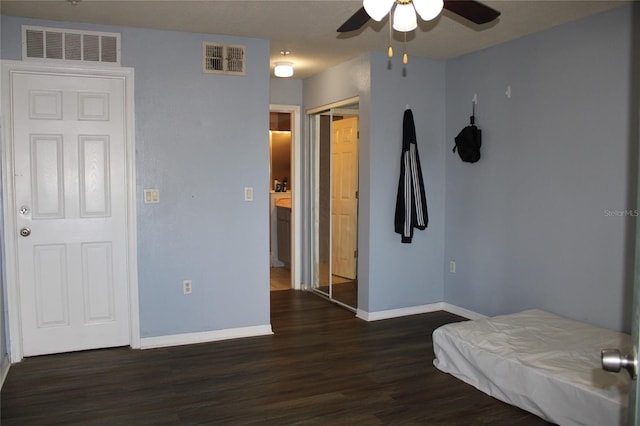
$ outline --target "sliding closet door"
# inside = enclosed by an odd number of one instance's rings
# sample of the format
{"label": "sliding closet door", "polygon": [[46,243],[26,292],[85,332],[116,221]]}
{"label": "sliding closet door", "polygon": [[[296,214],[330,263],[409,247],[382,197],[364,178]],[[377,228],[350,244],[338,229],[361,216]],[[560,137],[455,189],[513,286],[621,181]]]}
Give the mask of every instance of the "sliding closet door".
{"label": "sliding closet door", "polygon": [[356,102],[318,112],[310,116],[311,146],[312,215],[314,226],[312,241],[312,250],[313,290],[335,302],[353,310],[357,309],[357,251],[358,133],[358,106]]}
{"label": "sliding closet door", "polygon": [[331,298],[331,235],[331,226],[330,222],[331,206],[331,112],[327,111],[311,116],[311,124],[313,144],[312,157],[312,184],[313,192],[312,205],[314,229],[312,238],[313,242],[313,260],[312,264],[313,274],[313,289],[327,297]]}

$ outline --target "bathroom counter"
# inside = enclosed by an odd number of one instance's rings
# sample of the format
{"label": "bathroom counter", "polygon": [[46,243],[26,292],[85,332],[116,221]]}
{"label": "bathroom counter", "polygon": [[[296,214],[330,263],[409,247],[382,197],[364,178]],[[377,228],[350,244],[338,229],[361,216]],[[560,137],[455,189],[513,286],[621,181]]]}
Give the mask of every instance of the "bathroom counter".
{"label": "bathroom counter", "polygon": [[282,207],[286,208],[291,209],[291,198],[289,194],[289,197],[284,197],[276,198],[275,203],[276,207]]}

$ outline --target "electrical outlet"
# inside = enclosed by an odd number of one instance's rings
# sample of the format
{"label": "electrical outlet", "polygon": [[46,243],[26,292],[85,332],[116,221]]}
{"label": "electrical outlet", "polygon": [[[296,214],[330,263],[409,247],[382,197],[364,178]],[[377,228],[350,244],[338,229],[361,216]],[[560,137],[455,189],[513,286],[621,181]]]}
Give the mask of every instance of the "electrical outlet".
{"label": "electrical outlet", "polygon": [[186,294],[191,294],[192,292],[192,281],[190,280],[184,280],[183,283],[183,292],[186,296]]}
{"label": "electrical outlet", "polygon": [[454,261],[450,261],[449,268],[450,269],[450,273],[456,273],[456,262]]}

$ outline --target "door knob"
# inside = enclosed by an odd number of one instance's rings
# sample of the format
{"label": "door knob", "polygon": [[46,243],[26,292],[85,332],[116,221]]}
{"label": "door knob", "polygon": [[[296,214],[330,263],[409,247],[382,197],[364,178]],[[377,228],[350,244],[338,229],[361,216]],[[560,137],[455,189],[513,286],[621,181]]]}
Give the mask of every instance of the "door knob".
{"label": "door knob", "polygon": [[28,237],[31,233],[31,232],[30,228],[26,227],[23,227],[19,232],[22,237]]}
{"label": "door knob", "polygon": [[632,379],[635,379],[637,375],[637,358],[635,349],[629,354],[623,357],[618,349],[603,349],[601,352],[601,356],[602,368],[607,371],[614,372],[618,372],[623,368],[627,370]]}

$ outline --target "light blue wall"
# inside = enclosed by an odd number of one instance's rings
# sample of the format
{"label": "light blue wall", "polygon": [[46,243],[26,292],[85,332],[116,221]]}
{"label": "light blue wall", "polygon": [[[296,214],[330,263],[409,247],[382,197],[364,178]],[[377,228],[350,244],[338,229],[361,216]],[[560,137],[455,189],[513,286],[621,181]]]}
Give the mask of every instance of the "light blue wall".
{"label": "light blue wall", "polygon": [[302,95],[303,83],[302,80],[290,78],[282,78],[272,77],[270,80],[270,104],[293,105],[301,106],[303,97]]}
{"label": "light blue wall", "polygon": [[[447,62],[447,108],[445,290],[444,301],[487,315],[507,313],[527,308],[540,308],[576,319],[616,329],[629,330],[633,249],[633,217],[617,215],[636,208],[635,193],[637,142],[630,137],[631,39],[630,8],[624,7]],[[468,122],[474,93],[478,96],[476,122],[483,132],[482,159],[476,164],[463,163],[451,150],[455,136]],[[456,260],[457,273],[448,273],[448,260]],[[508,98],[504,93],[510,84],[512,96]]]}
{"label": "light blue wall", "polygon": [[[122,66],[135,68],[135,81],[138,255],[141,337],[148,337],[216,330],[269,324],[269,283],[268,198],[269,176],[268,127],[269,97],[269,44],[266,40],[118,27],[93,26],[70,23],[38,21],[2,16],[2,59],[20,59],[20,24],[121,32]],[[206,75],[201,72],[202,42],[206,40],[247,46],[246,76]],[[159,188],[161,204],[142,204],[142,188]],[[183,279],[193,280],[193,295],[182,295]],[[254,187],[254,202],[244,202],[244,187]]]}
{"label": "light blue wall", "polygon": [[[338,66],[305,81],[304,88],[305,108],[316,107],[360,95],[360,125],[358,278],[359,282],[358,308],[369,313],[442,301],[443,295],[444,200],[445,156],[444,138],[445,98],[445,63],[421,58],[412,58],[404,71],[399,57],[395,57],[390,68],[388,58],[382,53],[374,52]],[[401,244],[399,235],[394,233],[393,221],[400,168],[403,114],[407,104],[411,105],[416,121],[416,130],[429,206],[430,224],[426,231],[416,231],[412,244]]]}
{"label": "light blue wall", "polygon": [[[371,55],[371,150],[369,175],[371,192],[370,208],[371,219],[369,225],[369,311],[373,312],[421,305],[443,301],[443,256],[445,225],[445,62],[411,57],[407,65],[403,68],[400,55],[395,55],[389,68],[389,60],[384,53],[376,52]],[[402,244],[400,235],[394,232],[395,205],[400,171],[403,114],[407,104],[411,108],[415,121],[417,141],[425,185],[429,217],[428,228],[423,231],[415,230],[412,244]]]}

